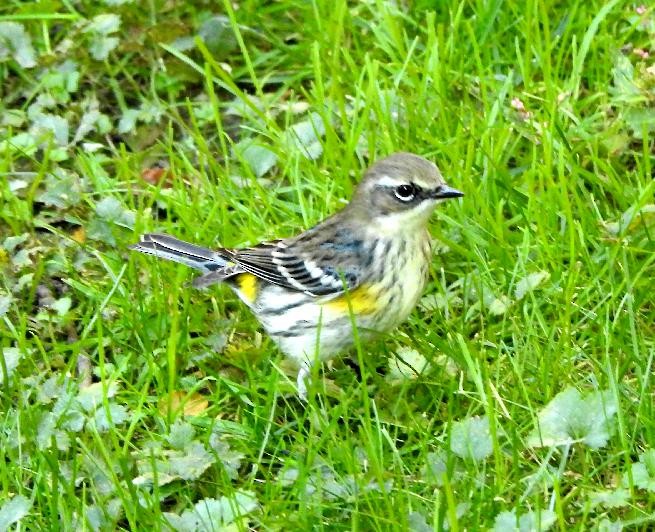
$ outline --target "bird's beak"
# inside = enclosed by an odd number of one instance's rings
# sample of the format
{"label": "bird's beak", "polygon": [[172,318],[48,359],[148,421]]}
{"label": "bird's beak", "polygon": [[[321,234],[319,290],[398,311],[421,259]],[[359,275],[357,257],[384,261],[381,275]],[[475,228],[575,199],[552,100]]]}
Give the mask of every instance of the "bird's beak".
{"label": "bird's beak", "polygon": [[464,196],[464,193],[458,190],[453,188],[446,185],[442,185],[433,191],[432,196],[434,199],[446,199],[462,197]]}

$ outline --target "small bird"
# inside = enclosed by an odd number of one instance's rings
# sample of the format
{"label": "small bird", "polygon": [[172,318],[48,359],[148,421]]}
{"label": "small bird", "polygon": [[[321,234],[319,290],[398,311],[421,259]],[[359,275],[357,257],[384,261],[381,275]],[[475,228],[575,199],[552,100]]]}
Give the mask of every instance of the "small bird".
{"label": "small bird", "polygon": [[251,310],[283,353],[294,361],[298,368],[297,385],[299,397],[306,399],[306,384],[313,362],[331,359],[354,344],[353,322],[360,339],[366,340],[377,333],[389,331],[405,320],[416,304],[426,284],[431,255],[431,242],[427,224],[436,204],[445,199],[462,197],[463,193],[447,185],[435,164],[415,154],[402,152],[393,154],[373,164],[365,173],[350,202],[340,211],[299,235],[240,249],[209,249],[185,242],[164,234],[145,234],[131,249],[188,265],[203,272],[192,284],[199,288],[221,282],[226,283]]}

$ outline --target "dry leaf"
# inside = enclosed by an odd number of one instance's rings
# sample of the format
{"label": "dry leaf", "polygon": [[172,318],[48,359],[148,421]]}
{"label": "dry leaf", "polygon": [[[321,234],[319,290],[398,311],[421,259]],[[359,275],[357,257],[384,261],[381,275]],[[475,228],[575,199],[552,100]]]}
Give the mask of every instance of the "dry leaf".
{"label": "dry leaf", "polygon": [[172,175],[169,168],[162,165],[157,164],[150,167],[143,169],[141,173],[141,178],[145,181],[153,185],[158,185],[161,183],[165,186],[170,186]]}
{"label": "dry leaf", "polygon": [[72,232],[71,237],[74,241],[80,244],[84,244],[86,240],[86,231],[84,227],[83,226],[79,226]]}
{"label": "dry leaf", "polygon": [[204,396],[196,392],[190,394],[183,391],[174,391],[159,401],[159,410],[162,414],[166,414],[170,412],[176,414],[181,410],[184,415],[199,415],[208,408],[209,403]]}

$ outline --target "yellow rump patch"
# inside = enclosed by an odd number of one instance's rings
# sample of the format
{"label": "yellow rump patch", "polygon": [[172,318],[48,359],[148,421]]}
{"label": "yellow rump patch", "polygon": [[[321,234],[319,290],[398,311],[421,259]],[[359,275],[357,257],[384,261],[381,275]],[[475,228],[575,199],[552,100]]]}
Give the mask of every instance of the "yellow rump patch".
{"label": "yellow rump patch", "polygon": [[242,296],[248,303],[253,303],[257,295],[258,287],[258,280],[256,276],[252,274],[248,273],[243,273],[238,275],[236,279],[239,290]]}
{"label": "yellow rump patch", "polygon": [[349,313],[351,308],[354,315],[365,314],[370,314],[375,312],[378,307],[377,291],[372,285],[361,285],[355,289],[325,303],[324,306],[329,309],[338,313]]}

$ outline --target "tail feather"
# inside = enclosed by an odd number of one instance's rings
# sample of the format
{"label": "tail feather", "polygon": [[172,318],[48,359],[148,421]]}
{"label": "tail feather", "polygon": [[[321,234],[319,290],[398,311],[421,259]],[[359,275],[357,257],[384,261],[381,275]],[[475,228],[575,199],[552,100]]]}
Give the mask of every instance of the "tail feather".
{"label": "tail feather", "polygon": [[168,235],[162,234],[150,233],[142,236],[139,243],[129,246],[129,249],[152,255],[184,264],[201,271],[205,273],[215,272],[224,268],[227,264],[227,260],[222,257],[216,252],[209,249],[188,243]]}

